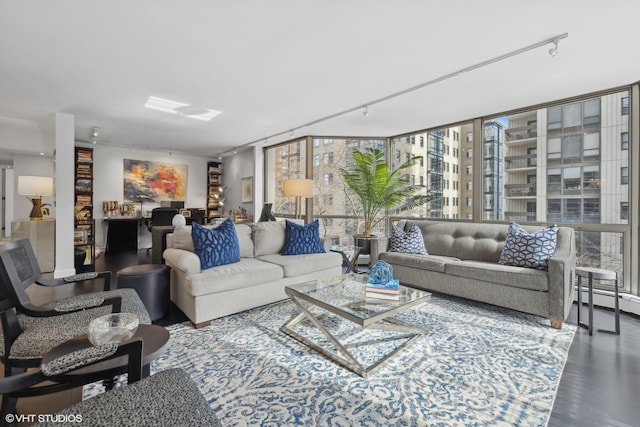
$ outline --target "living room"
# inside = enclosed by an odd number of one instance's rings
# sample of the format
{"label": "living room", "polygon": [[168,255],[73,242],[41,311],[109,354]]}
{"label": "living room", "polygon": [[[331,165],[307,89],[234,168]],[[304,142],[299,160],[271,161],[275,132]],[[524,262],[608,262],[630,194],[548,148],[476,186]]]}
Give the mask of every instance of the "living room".
{"label": "living room", "polygon": [[[415,169],[414,183],[430,186],[432,202],[421,210],[396,216],[465,222],[509,224],[511,220],[534,226],[556,223],[576,229],[579,263],[619,271],[623,330],[618,338],[595,333],[592,344],[579,328],[572,345],[581,340],[582,350],[612,345],[625,355],[633,350],[619,348],[639,314],[637,213],[638,147],[638,59],[629,54],[640,40],[632,17],[638,8],[631,0],[605,5],[595,2],[538,3],[523,13],[504,1],[439,5],[408,2],[402,6],[373,2],[293,2],[226,4],[197,2],[132,6],[124,3],[101,5],[71,0],[54,5],[43,2],[1,5],[0,156],[5,203],[2,215],[3,236],[10,240],[11,222],[28,219],[32,204],[17,188],[20,176],[42,176],[55,179],[55,196],[42,196],[50,219],[55,219],[55,265],[48,273],[56,279],[77,273],[74,257],[75,148],[93,150],[93,208],[95,255],[101,264],[108,258],[108,212],[101,207],[108,200],[131,206],[142,219],[164,202],[128,198],[125,193],[126,160],[186,166],[186,193],[174,199],[186,210],[209,208],[208,162],[221,162],[225,219],[242,209],[255,221],[269,202],[276,217],[294,219],[296,206],[294,197],[283,193],[283,179],[308,178],[314,181],[313,194],[301,201],[304,221],[320,220],[320,234],[348,246],[358,225],[357,214],[347,209],[341,186],[340,169],[350,167],[350,151],[383,146],[394,168],[411,155],[424,155],[424,169]],[[613,320],[613,285],[602,282],[594,289],[597,328]],[[556,112],[567,118],[579,108],[584,128],[568,130],[566,146],[550,137]],[[598,144],[585,137],[579,149],[585,161],[577,173],[569,139],[575,133],[591,134],[598,115]],[[490,127],[495,126],[495,158],[503,157],[491,174],[481,157]],[[141,265],[147,262],[146,249],[153,246],[152,233],[139,221],[135,239]],[[429,144],[440,137],[445,151],[440,158],[443,170],[437,181]],[[169,112],[151,108],[151,100],[177,100]],[[389,236],[390,224],[382,223],[377,232]],[[576,307],[564,323],[576,324]],[[587,262],[598,247],[599,263]],[[194,116],[215,115],[210,121],[194,120]],[[637,390],[619,390],[632,396]]]}

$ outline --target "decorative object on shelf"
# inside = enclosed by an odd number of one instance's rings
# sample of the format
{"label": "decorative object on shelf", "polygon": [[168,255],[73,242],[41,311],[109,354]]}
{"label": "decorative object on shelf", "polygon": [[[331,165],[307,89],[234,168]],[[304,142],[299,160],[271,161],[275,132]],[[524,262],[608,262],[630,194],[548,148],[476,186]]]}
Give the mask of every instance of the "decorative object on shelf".
{"label": "decorative object on shelf", "polygon": [[222,217],[224,210],[223,208],[225,199],[223,196],[224,187],[221,182],[222,174],[221,168],[222,164],[219,162],[208,162],[208,190],[207,192],[208,196],[206,218],[208,220]]}
{"label": "decorative object on shelf", "polygon": [[179,212],[179,214],[185,217],[191,217],[191,211],[188,209],[180,209]]}
{"label": "decorative object on shelf", "polygon": [[[424,185],[411,184],[408,172],[423,156],[414,156],[402,164],[397,169],[392,170],[385,159],[383,152],[375,147],[364,152],[360,151],[353,151],[354,166],[351,170],[341,168],[340,172],[346,185],[361,202],[364,225],[361,237],[366,238],[371,237],[374,227],[389,216],[424,205],[431,199]],[[367,242],[363,243],[356,240],[356,245],[365,248],[361,253],[369,253]],[[355,235],[356,239],[361,236]]]}
{"label": "decorative object on shelf", "polygon": [[285,179],[283,182],[283,195],[286,197],[295,197],[295,219],[301,219],[301,211],[302,199],[305,198],[312,197],[313,193],[313,187],[312,189],[313,180],[309,179]]}
{"label": "decorative object on shelf", "polygon": [[[76,253],[85,252],[84,261],[75,264],[78,272],[94,271],[96,254],[95,247],[95,223],[93,219],[93,148],[75,147],[75,166],[74,187],[75,191],[74,212],[74,243]],[[118,205],[115,201],[115,208],[118,215]],[[105,208],[104,202],[102,207]]]}
{"label": "decorative object on shelf", "polygon": [[272,221],[276,221],[276,219],[274,215],[273,215],[271,211],[272,207],[272,203],[265,203],[263,207],[259,221],[261,222]]}
{"label": "decorative object on shelf", "polygon": [[124,194],[124,200],[134,202],[143,198],[151,202],[168,201],[184,201],[186,196],[187,188],[187,165],[126,159],[123,160]]}
{"label": "decorative object on shelf", "polygon": [[26,196],[29,198],[33,205],[32,209],[29,216],[31,220],[39,220],[43,219],[43,215],[48,215],[50,210],[45,206],[51,206],[48,204],[42,204],[42,196],[54,196],[54,183],[52,177],[34,176],[18,176],[18,194]]}
{"label": "decorative object on shelf", "polygon": [[253,177],[252,176],[248,177],[241,178],[241,203],[249,203],[253,202]]}

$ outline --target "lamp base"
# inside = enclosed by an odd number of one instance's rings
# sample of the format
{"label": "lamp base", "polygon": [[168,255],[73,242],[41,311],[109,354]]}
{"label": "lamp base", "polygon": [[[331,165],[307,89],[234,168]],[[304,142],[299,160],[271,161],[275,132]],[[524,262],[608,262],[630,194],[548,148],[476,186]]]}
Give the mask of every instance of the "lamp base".
{"label": "lamp base", "polygon": [[30,199],[33,205],[33,207],[31,211],[29,216],[32,221],[38,220],[42,220],[43,219],[42,208],[42,199],[39,197],[34,197]]}

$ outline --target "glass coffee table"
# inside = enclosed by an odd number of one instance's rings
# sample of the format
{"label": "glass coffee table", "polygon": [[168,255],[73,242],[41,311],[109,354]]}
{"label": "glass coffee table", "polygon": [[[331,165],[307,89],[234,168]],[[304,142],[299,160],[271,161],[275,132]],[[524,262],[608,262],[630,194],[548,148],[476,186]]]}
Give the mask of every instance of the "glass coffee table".
{"label": "glass coffee table", "polygon": [[[308,282],[285,287],[285,292],[301,311],[280,328],[285,333],[335,362],[365,378],[374,370],[428,332],[424,329],[416,327],[401,321],[393,316],[430,300],[432,294],[416,289],[400,285],[400,297],[396,300],[370,298],[365,296],[365,287],[367,276],[351,274],[335,278]],[[375,337],[358,342],[350,340],[349,334],[332,332],[328,324],[335,324],[335,317],[348,320],[359,327],[355,332],[359,334],[363,331],[389,331],[394,333],[384,338]],[[402,342],[366,365],[356,359],[353,351],[360,346],[369,345],[378,342],[389,341]],[[323,346],[309,336],[315,331],[320,331],[328,341]]]}

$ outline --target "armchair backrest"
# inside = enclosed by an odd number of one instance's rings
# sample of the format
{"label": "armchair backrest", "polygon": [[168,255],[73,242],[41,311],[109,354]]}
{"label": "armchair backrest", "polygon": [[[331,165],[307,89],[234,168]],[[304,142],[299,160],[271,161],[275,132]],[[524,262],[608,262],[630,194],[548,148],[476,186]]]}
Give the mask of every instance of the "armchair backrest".
{"label": "armchair backrest", "polygon": [[172,225],[172,219],[178,212],[177,208],[160,207],[152,209],[151,218],[151,226],[161,226]]}
{"label": "armchair backrest", "polygon": [[32,306],[28,295],[25,290],[40,278],[41,274],[37,259],[30,242],[28,239],[21,239],[0,246],[0,282],[1,286],[0,294],[3,299],[7,299],[17,306]]}

